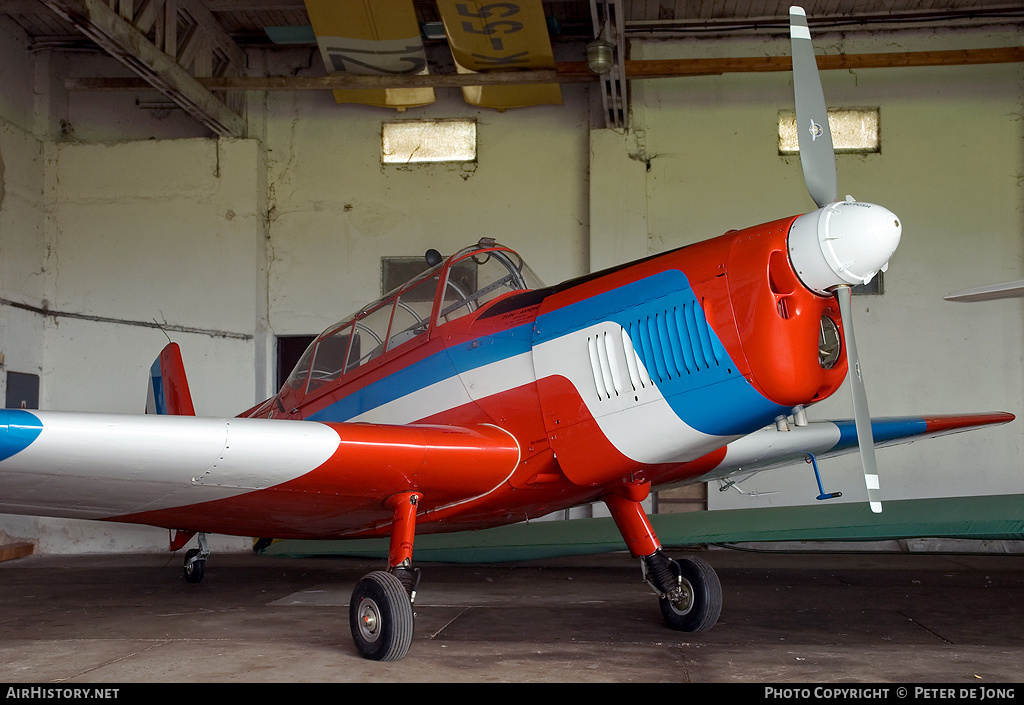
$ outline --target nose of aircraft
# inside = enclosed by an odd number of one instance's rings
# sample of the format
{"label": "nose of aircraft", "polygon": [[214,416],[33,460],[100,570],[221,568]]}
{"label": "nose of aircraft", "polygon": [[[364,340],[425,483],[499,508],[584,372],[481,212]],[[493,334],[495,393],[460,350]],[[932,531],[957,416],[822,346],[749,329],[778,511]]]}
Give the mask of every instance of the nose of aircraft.
{"label": "nose of aircraft", "polygon": [[899,218],[888,209],[874,204],[857,202],[848,196],[846,201],[833,203],[801,216],[794,221],[789,234],[788,247],[791,261],[802,282],[816,292],[827,296],[835,286],[867,283],[879,271],[885,269],[900,240],[902,227]]}

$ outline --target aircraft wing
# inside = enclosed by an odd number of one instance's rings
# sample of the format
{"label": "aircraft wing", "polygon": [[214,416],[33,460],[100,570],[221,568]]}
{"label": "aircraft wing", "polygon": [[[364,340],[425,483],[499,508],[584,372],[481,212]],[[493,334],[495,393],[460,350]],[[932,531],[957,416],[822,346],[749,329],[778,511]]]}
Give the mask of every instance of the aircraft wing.
{"label": "aircraft wing", "polygon": [[[458,73],[486,73],[498,71],[554,70],[556,65],[547,21],[542,3],[538,0],[514,3],[460,2],[453,0],[439,0],[437,4]],[[463,96],[468,104],[501,110],[534,105],[563,103],[559,83],[550,84],[488,85],[463,88]]]}
{"label": "aircraft wing", "polygon": [[493,426],[463,427],[415,425],[401,426],[239,418],[223,419],[181,416],[52,412],[0,409],[0,513],[121,521],[195,531],[255,536],[328,536],[390,523],[393,514],[383,503],[389,495],[416,490],[430,498],[426,510],[481,498],[505,482],[519,462],[519,446],[509,434]]}
{"label": "aircraft wing", "polygon": [[[802,426],[790,425],[789,430],[780,431],[773,425],[743,437],[727,445],[724,450],[703,461],[714,463],[709,472],[700,476],[700,480],[716,479],[741,472],[758,471],[785,466],[807,459],[811,455],[818,459],[833,457],[858,451],[858,440],[855,420],[844,420],[811,422]],[[872,419],[871,424],[875,447],[882,447],[976,429],[986,426],[1004,424],[1014,420],[1014,414],[1001,412],[927,416],[882,417]]]}
{"label": "aircraft wing", "polygon": [[[420,75],[430,73],[414,4],[408,0],[372,3],[361,0],[306,0],[304,4],[325,66],[329,74],[344,74],[360,76]],[[433,87],[419,88],[375,88],[334,90],[336,103],[355,103],[402,109],[435,103],[436,97]]]}
{"label": "aircraft wing", "polygon": [[946,301],[973,302],[1009,298],[1016,298],[1024,296],[1024,280],[1005,282],[952,292],[944,297]]}

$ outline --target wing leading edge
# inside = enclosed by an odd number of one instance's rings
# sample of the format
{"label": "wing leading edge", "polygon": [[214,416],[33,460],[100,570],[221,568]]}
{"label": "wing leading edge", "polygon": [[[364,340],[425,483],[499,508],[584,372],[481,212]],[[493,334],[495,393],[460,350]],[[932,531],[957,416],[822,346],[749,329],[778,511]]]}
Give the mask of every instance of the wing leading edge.
{"label": "wing leading edge", "polygon": [[[730,443],[719,456],[715,465],[699,477],[700,481],[726,477],[739,472],[759,471],[790,465],[813,455],[819,460],[858,451],[857,429],[854,420],[811,422],[802,426],[790,426],[790,430],[780,431],[773,425]],[[883,447],[1008,423],[1015,419],[1015,415],[1005,412],[950,415],[882,417],[872,419],[871,424],[875,447]]]}

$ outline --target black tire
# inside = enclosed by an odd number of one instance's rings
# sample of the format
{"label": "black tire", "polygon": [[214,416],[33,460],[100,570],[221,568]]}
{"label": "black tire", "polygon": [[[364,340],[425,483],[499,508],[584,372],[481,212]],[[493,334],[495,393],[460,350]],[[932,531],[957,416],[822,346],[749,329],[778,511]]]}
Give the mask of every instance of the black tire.
{"label": "black tire", "polygon": [[720,615],[723,601],[721,584],[717,575],[711,566],[700,558],[687,557],[677,561],[677,566],[682,579],[683,597],[679,600],[674,600],[664,597],[660,599],[660,608],[666,623],[671,629],[687,632],[698,632],[710,630],[716,623]]}
{"label": "black tire", "polygon": [[363,577],[357,584],[353,592],[349,607],[351,632],[358,651],[365,658],[377,661],[394,661],[402,658],[410,648],[413,636],[414,618],[409,595],[397,577],[386,571],[374,571]]}
{"label": "black tire", "polygon": [[201,553],[199,549],[190,549],[185,555],[183,570],[185,580],[190,583],[197,583],[201,582],[204,576],[206,559],[192,560]]}

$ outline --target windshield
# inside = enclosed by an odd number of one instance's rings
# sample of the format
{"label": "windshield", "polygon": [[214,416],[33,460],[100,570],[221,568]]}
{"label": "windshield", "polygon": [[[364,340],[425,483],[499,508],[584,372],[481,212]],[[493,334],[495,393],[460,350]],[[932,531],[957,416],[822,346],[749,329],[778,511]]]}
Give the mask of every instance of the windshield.
{"label": "windshield", "polygon": [[510,292],[543,288],[543,284],[515,252],[505,249],[486,249],[479,245],[461,252],[453,260],[448,272],[445,289],[438,315],[438,323],[450,321],[474,311],[502,295]]}
{"label": "windshield", "polygon": [[[543,288],[543,284],[516,253],[485,239],[474,246],[464,249],[443,263],[430,268],[353,315],[328,328],[307,348],[280,391],[309,392],[376,359],[384,353],[423,340],[430,329],[478,310],[490,301],[511,292]],[[437,294],[443,278],[444,282],[442,295]]]}

